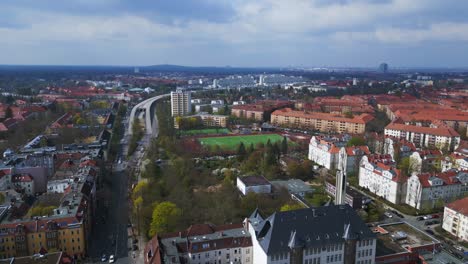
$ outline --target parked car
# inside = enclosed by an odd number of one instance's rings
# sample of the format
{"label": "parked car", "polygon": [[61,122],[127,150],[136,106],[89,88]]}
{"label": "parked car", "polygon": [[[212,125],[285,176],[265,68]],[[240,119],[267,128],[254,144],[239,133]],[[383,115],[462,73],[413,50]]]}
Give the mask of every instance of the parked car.
{"label": "parked car", "polygon": [[429,234],[434,235],[434,232],[430,229],[426,229],[425,231]]}
{"label": "parked car", "polygon": [[434,214],[433,213],[432,218],[436,219],[434,218],[440,218],[440,214]]}
{"label": "parked car", "polygon": [[463,247],[462,247],[459,245],[454,245],[453,247],[458,250],[460,251],[464,251]]}
{"label": "parked car", "polygon": [[416,218],[417,221],[421,221],[425,219],[424,218],[423,216],[420,216]]}
{"label": "parked car", "polygon": [[134,251],[138,250],[138,246],[134,244],[132,247],[133,251]]}
{"label": "parked car", "polygon": [[101,258],[101,262],[106,262],[107,260],[107,258],[106,254],[103,254]]}
{"label": "parked car", "polygon": [[391,213],[389,212],[385,212],[384,215],[389,218],[392,218],[393,217]]}
{"label": "parked car", "polygon": [[109,263],[114,263],[115,261],[114,255],[110,255],[109,259]]}
{"label": "parked car", "polygon": [[434,218],[432,216],[432,215],[427,215],[423,217],[425,221],[426,220]]}

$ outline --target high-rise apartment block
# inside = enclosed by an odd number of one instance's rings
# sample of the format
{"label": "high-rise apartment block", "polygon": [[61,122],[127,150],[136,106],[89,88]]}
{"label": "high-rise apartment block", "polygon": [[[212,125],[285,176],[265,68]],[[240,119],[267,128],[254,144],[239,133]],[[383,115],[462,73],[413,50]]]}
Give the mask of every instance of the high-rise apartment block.
{"label": "high-rise apartment block", "polygon": [[172,116],[181,116],[189,114],[191,111],[191,93],[188,91],[183,91],[179,90],[175,92],[171,92],[171,110]]}

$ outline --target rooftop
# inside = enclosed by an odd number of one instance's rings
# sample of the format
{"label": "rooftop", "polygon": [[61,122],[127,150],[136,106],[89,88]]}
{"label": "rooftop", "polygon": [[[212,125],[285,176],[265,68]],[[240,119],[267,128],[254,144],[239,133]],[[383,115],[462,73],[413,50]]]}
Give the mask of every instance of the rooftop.
{"label": "rooftop", "polygon": [[297,111],[290,108],[282,108],[284,109],[277,110],[272,113],[272,115],[285,116],[303,118],[318,119],[325,120],[329,120],[343,122],[352,123],[365,124],[375,118],[369,114],[363,114],[355,116],[351,118],[348,118],[343,115],[339,114],[322,113],[314,112],[310,112],[310,113],[302,111]]}
{"label": "rooftop", "polygon": [[391,123],[385,127],[385,130],[389,129],[390,130],[407,131],[415,133],[418,133],[434,135],[438,136],[455,137],[459,137],[460,135],[453,129],[448,127],[444,127],[442,126],[437,128],[412,125],[401,124],[397,123]]}
{"label": "rooftop", "polygon": [[239,180],[243,182],[246,186],[251,186],[266,185],[270,185],[270,183],[265,177],[261,176],[246,176],[244,177],[238,177]]}
{"label": "rooftop", "polygon": [[468,216],[468,197],[466,197],[448,204],[445,206],[447,207],[462,214],[466,216]]}
{"label": "rooftop", "polygon": [[276,187],[283,188],[287,188],[288,192],[293,194],[295,193],[310,192],[314,190],[307,184],[303,181],[299,179],[288,179],[290,180],[281,181],[283,180],[272,181],[271,183]]}
{"label": "rooftop", "polygon": [[[264,251],[269,255],[278,252],[288,251],[292,243],[296,247],[320,247],[327,244],[343,242],[350,237],[361,239],[370,239],[375,238],[375,236],[349,205],[337,205],[333,206],[326,206],[309,209],[311,208],[281,212],[277,212],[264,219],[259,215],[254,213],[248,220],[257,234],[257,238]],[[295,241],[290,241],[292,237]]]}

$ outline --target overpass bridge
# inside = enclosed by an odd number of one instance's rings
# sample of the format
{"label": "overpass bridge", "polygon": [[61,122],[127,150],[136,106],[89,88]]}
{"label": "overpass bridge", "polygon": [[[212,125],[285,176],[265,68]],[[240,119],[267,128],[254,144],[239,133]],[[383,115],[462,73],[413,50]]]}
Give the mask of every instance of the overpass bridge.
{"label": "overpass bridge", "polygon": [[152,135],[153,133],[157,133],[157,127],[153,126],[156,121],[153,121],[153,119],[156,119],[152,113],[151,109],[154,105],[156,101],[169,97],[170,97],[170,94],[164,94],[147,99],[141,102],[132,108],[130,115],[128,130],[128,134],[131,135],[132,133],[132,126],[135,119],[136,118],[143,113],[144,113],[145,130],[147,135]]}

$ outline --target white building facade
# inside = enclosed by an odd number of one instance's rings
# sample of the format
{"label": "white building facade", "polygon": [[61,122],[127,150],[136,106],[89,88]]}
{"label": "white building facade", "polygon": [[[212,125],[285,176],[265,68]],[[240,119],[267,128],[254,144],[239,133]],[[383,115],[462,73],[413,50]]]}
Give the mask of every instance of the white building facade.
{"label": "white building facade", "polygon": [[256,193],[271,193],[271,184],[267,179],[262,176],[247,176],[243,177],[238,177],[237,180],[237,187],[242,194],[246,195],[251,192]]}
{"label": "white building facade", "polygon": [[406,179],[402,176],[400,171],[394,167],[394,163],[390,155],[371,155],[363,157],[360,163],[359,174],[359,186],[367,189],[371,192],[395,204],[399,204],[404,202],[406,191]]}
{"label": "white building facade", "polygon": [[445,203],[449,202],[454,199],[464,196],[468,194],[468,173],[463,171],[458,171],[452,170],[437,174],[424,173],[420,174],[415,173],[408,179],[405,203],[417,209],[428,209],[443,205]]}
{"label": "white building facade", "polygon": [[455,201],[449,204],[444,207],[444,216],[442,226],[443,229],[455,236],[465,241],[468,241],[468,197]]}
{"label": "white building facade", "polygon": [[310,141],[309,148],[308,159],[328,169],[335,169],[338,165],[340,148],[345,146],[350,137],[346,135],[339,138],[337,137],[327,137],[313,136]]}
{"label": "white building facade", "polygon": [[[306,209],[283,212],[277,212],[264,220],[256,211],[246,220],[252,238],[253,256],[253,264],[299,264],[344,263],[351,260],[356,264],[375,263],[376,243],[376,237],[365,225],[360,219],[355,219],[354,216],[358,217],[354,211],[351,216],[341,215],[352,208],[347,205],[314,208],[314,210]],[[344,219],[343,226],[333,226],[324,222],[329,222],[331,217]]]}

